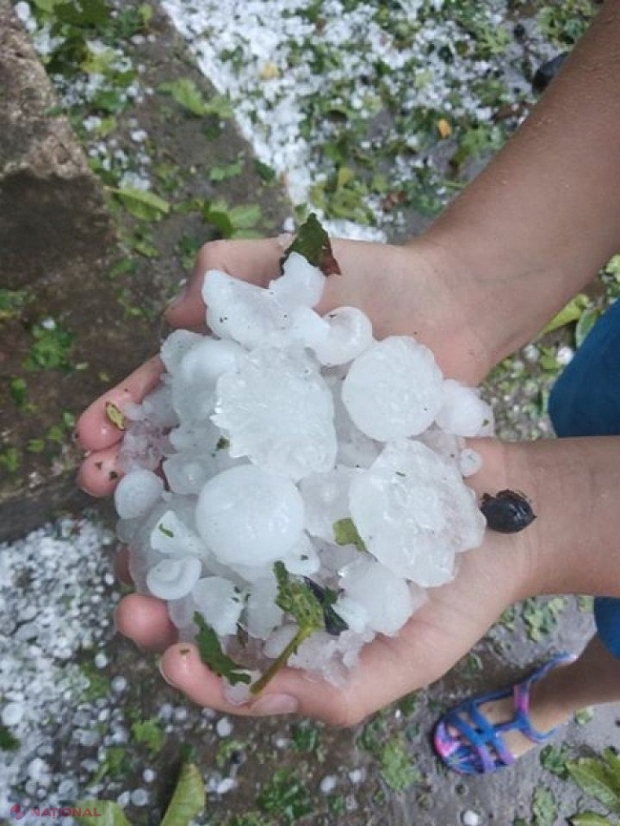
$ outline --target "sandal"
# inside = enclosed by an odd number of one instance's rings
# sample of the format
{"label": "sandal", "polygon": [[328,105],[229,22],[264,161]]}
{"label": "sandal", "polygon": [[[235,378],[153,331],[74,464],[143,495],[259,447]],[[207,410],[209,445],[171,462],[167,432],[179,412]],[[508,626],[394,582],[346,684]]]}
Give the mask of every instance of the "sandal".
{"label": "sandal", "polygon": [[[435,729],[433,741],[436,753],[445,765],[462,774],[484,774],[514,764],[516,759],[503,742],[501,735],[505,732],[518,730],[536,744],[544,744],[556,734],[559,726],[544,733],[534,728],[529,717],[529,695],[532,684],[542,678],[555,667],[575,661],[576,656],[572,654],[559,654],[523,680],[498,690],[468,698],[447,712],[439,721]],[[480,707],[490,701],[502,699],[513,696],[514,715],[510,720],[496,724],[490,723],[480,711]],[[457,735],[450,732],[456,729]]]}

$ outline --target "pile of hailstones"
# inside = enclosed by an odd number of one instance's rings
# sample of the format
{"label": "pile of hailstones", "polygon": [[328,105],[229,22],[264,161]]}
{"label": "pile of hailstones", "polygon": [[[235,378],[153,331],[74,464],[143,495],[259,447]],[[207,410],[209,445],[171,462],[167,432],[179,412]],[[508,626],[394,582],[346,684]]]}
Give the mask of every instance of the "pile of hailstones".
{"label": "pile of hailstones", "polygon": [[[130,571],[138,590],[168,601],[170,616],[185,641],[196,638],[195,611],[216,632],[224,652],[239,651],[239,628],[243,629],[246,656],[259,670],[280,655],[298,629],[277,604],[278,588],[273,564],[280,560],[292,577],[303,577],[338,593],[333,608],[345,627],[336,636],[320,630],[302,642],[287,663],[338,682],[356,662],[360,649],[378,634],[395,635],[424,600],[426,590],[454,578],[458,554],[481,544],[486,522],[464,477],[478,470],[480,457],[464,446],[464,437],[491,435],[491,411],[475,390],[443,376],[430,350],[411,337],[398,335],[375,341],[369,318],[356,308],[342,307],[322,317],[312,309],[320,300],[326,277],[298,253],[289,254],[281,276],[265,289],[213,270],[206,275],[203,290],[209,335],[177,329],[160,348],[165,369],[158,387],[139,404],[124,407],[127,424],[120,456],[126,474],[115,491],[119,538],[130,547]],[[349,524],[361,541],[344,545],[336,527]]]}

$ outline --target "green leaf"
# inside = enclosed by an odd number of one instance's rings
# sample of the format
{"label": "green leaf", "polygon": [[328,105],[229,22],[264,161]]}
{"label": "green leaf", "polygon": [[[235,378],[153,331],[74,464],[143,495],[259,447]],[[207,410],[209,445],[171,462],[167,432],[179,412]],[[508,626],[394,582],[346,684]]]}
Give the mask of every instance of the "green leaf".
{"label": "green leaf", "polygon": [[127,187],[122,188],[112,188],[111,190],[119,199],[130,213],[136,217],[143,220],[158,220],[164,215],[170,213],[170,205],[167,201],[150,191]]}
{"label": "green leaf", "polygon": [[132,736],[136,742],[145,746],[152,756],[156,756],[163,746],[166,736],[159,722],[155,719],[135,722],[131,727]]}
{"label": "green leaf", "polygon": [[589,305],[589,299],[585,294],[581,293],[573,298],[543,329],[542,334],[546,334],[573,322],[577,321],[581,316],[584,311]]}
{"label": "green leaf", "polygon": [[609,819],[593,811],[586,811],[570,816],[568,820],[571,826],[612,826]]}
{"label": "green leaf", "polygon": [[592,307],[585,310],[580,317],[577,322],[575,330],[575,342],[577,347],[580,348],[588,334],[600,316],[601,314],[598,308]]}
{"label": "green leaf", "polygon": [[600,758],[583,758],[566,765],[571,776],[581,789],[604,805],[611,812],[620,814],[620,797],[617,780],[609,767]]}
{"label": "green leaf", "polygon": [[193,80],[189,78],[178,78],[180,79],[162,84],[158,87],[158,91],[165,93],[170,94],[177,103],[192,114],[199,117],[203,116],[209,112],[209,107],[202,94]]}
{"label": "green leaf", "polygon": [[290,576],[283,563],[279,561],[274,564],[274,571],[278,585],[278,594],[275,602],[282,610],[290,614],[301,629],[321,630],[324,626],[323,610],[321,605],[311,588],[304,580]]}
{"label": "green leaf", "polygon": [[225,677],[232,686],[238,683],[250,684],[251,678],[245,669],[230,658],[223,651],[216,633],[205,621],[200,612],[195,612],[193,617],[194,623],[198,626],[199,631],[196,637],[196,641],[201,659],[216,675]]}
{"label": "green leaf", "polygon": [[87,799],[78,801],[74,806],[83,813],[79,815],[73,815],[79,824],[86,824],[86,826],[125,826],[131,826],[122,809],[115,801]]}
{"label": "green leaf", "polygon": [[396,791],[404,791],[416,782],[421,781],[421,773],[414,764],[411,755],[408,753],[403,736],[395,736],[388,741],[382,749],[380,756],[380,772],[381,776],[388,786]]}
{"label": "green leaf", "polygon": [[126,428],[126,419],[124,414],[117,405],[109,401],[105,405],[105,417],[119,430],[124,431]]}
{"label": "green leaf", "polygon": [[328,234],[320,223],[315,213],[311,213],[299,229],[294,240],[287,250],[281,261],[282,265],[294,251],[303,256],[311,264],[319,268],[327,276],[341,273],[338,263],[334,258]]}
{"label": "green leaf", "polygon": [[13,751],[19,749],[20,742],[10,731],[7,727],[0,723],[0,750],[7,751]]}
{"label": "green leaf", "polygon": [[333,527],[334,536],[336,544],[341,545],[353,544],[359,551],[366,552],[367,549],[363,540],[359,534],[357,529],[351,518],[347,517],[334,522]]}
{"label": "green leaf", "polygon": [[185,763],[182,767],[173,795],[160,826],[188,826],[200,812],[204,809],[206,800],[204,784],[198,767],[192,763]]}

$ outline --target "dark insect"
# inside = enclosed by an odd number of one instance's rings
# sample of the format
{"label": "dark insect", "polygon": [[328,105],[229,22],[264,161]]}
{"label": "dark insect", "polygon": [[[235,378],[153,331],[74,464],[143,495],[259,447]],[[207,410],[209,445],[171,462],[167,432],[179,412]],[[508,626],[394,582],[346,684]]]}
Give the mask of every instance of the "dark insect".
{"label": "dark insect", "polygon": [[309,578],[303,577],[306,583],[321,606],[323,613],[326,632],[333,636],[337,636],[348,629],[348,624],[336,612],[331,605],[336,601],[338,594],[333,589],[323,587]]}
{"label": "dark insect", "polygon": [[532,87],[535,92],[542,93],[555,77],[569,53],[563,52],[541,65],[537,70],[532,81]]}
{"label": "dark insect", "polygon": [[494,496],[485,493],[482,497],[480,508],[487,521],[488,527],[495,531],[503,533],[516,533],[530,525],[536,517],[528,500],[523,494],[509,490],[501,490]]}

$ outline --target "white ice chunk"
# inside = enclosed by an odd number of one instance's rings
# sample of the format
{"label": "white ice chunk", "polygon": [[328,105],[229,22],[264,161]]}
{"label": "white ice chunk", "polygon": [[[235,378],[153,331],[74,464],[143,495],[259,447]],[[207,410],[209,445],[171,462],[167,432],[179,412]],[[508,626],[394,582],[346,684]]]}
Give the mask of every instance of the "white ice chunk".
{"label": "white ice chunk", "polygon": [[472,437],[479,436],[492,419],[491,409],[489,405],[480,398],[480,391],[476,388],[468,387],[453,379],[445,379],[443,383],[442,396],[442,402],[435,419],[438,426],[449,433],[464,437]]}
{"label": "white ice chunk", "polygon": [[146,576],[146,584],[149,591],[152,595],[164,600],[175,600],[180,599],[191,592],[199,578],[201,573],[201,563],[199,559],[193,556],[187,556],[163,559],[154,566],[150,568]]}
{"label": "white ice chunk", "polygon": [[357,633],[362,633],[367,627],[369,623],[369,613],[362,603],[354,599],[346,593],[342,593],[338,598],[333,607],[335,613],[345,621],[349,629]]}
{"label": "white ice chunk", "polygon": [[253,348],[267,341],[269,337],[286,330],[290,324],[289,307],[279,301],[273,292],[233,277],[223,272],[213,270],[206,273],[202,291],[202,295],[207,307],[207,324],[212,331],[223,338],[235,340],[247,348]]}
{"label": "white ice chunk", "polygon": [[454,574],[454,553],[480,545],[484,532],[485,520],[477,505],[474,492],[465,485],[458,469],[452,462],[443,459],[417,440],[402,440],[387,445],[381,455],[371,467],[353,479],[350,490],[350,503],[352,519],[367,547],[376,558],[392,571],[425,587],[440,585],[450,580]]}
{"label": "white ice chunk", "polygon": [[208,550],[204,543],[196,533],[186,526],[174,510],[167,510],[160,518],[151,533],[150,542],[152,548],[165,555],[178,557],[190,554],[201,558],[208,557]]}
{"label": "white ice chunk", "polygon": [[333,404],[331,394],[316,365],[301,349],[286,351],[273,347],[264,347],[251,351],[237,373],[223,375],[217,382],[217,402],[212,421],[226,433],[230,440],[230,453],[232,457],[248,456],[251,461],[269,470],[297,480],[313,472],[326,472],[334,466],[337,446],[333,418]]}
{"label": "white ice chunk", "polygon": [[114,500],[117,513],[123,519],[131,519],[145,516],[161,497],[164,489],[164,484],[161,478],[151,471],[144,469],[137,469],[131,471],[121,479],[114,492]]}
{"label": "white ice chunk", "polygon": [[209,454],[198,454],[176,454],[164,460],[162,468],[167,480],[169,488],[174,492],[183,495],[198,494],[209,477],[215,474],[215,459]]}
{"label": "white ice chunk", "polygon": [[413,613],[414,602],[407,583],[404,578],[398,576],[376,561],[368,559],[360,559],[342,570],[340,584],[347,596],[364,608],[367,614],[367,624],[370,629],[378,633],[392,635],[398,632]]}
{"label": "white ice chunk", "polygon": [[163,343],[161,348],[160,355],[166,369],[170,373],[174,373],[184,356],[194,344],[198,343],[203,338],[200,334],[181,329],[172,332]]}
{"label": "white ice chunk", "polygon": [[361,431],[374,439],[388,441],[419,434],[433,422],[442,401],[442,375],[430,350],[407,336],[392,336],[373,344],[354,360],[344,381],[342,391],[342,399],[353,421]]}
{"label": "white ice chunk", "polygon": [[304,504],[306,519],[306,529],[312,535],[333,543],[335,540],[333,527],[334,523],[349,516],[349,488],[353,477],[361,471],[341,465],[324,474],[313,474],[301,480],[299,485]]}
{"label": "white ice chunk", "polygon": [[459,458],[459,466],[461,473],[465,478],[473,475],[479,471],[483,464],[482,459],[479,453],[470,448],[466,448],[461,451]]}
{"label": "white ice chunk", "polygon": [[292,306],[301,304],[310,307],[316,306],[321,299],[326,279],[321,270],[308,262],[303,256],[296,252],[291,252],[285,261],[283,267],[283,275],[269,283],[269,289],[284,303]]}
{"label": "white ice chunk", "polygon": [[142,410],[145,417],[152,423],[160,427],[172,427],[178,424],[178,417],[172,403],[172,392],[171,387],[167,384],[160,383],[157,388],[147,395],[142,402]]}
{"label": "white ice chunk", "polygon": [[353,360],[368,348],[373,340],[372,325],[368,317],[359,309],[352,307],[340,307],[327,314],[324,318],[329,326],[328,335],[323,339],[318,341],[313,349],[320,363],[326,366],[332,366],[345,364]]}
{"label": "white ice chunk", "polygon": [[244,596],[230,581],[222,577],[213,576],[200,579],[195,585],[192,591],[192,596],[197,609],[203,616],[207,624],[211,626],[219,636],[236,634],[237,624],[244,605]]}
{"label": "white ice chunk", "polygon": [[283,612],[277,605],[275,601],[278,593],[278,586],[274,576],[270,574],[252,583],[249,592],[249,596],[246,603],[246,630],[251,637],[265,639],[282,623]]}
{"label": "white ice chunk", "polygon": [[253,465],[245,465],[226,470],[207,482],[200,494],[196,510],[196,522],[199,533],[221,562],[231,564],[263,565],[285,556],[299,540],[303,532],[304,515],[302,498],[294,484],[288,480]]}
{"label": "white ice chunk", "polygon": [[301,538],[300,542],[295,545],[283,560],[284,565],[289,573],[300,576],[310,576],[318,571],[321,565],[319,556],[310,539],[305,533]]}

